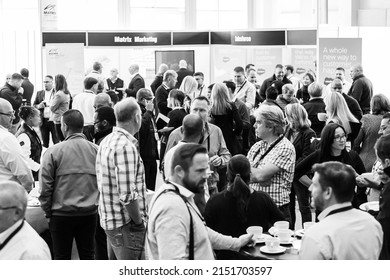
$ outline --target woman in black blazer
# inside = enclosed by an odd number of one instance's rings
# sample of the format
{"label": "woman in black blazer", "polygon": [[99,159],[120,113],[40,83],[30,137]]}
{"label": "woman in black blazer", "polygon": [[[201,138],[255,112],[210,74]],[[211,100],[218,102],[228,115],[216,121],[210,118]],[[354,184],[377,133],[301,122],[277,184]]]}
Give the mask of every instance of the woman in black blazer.
{"label": "woman in black blazer", "polygon": [[[310,127],[311,124],[306,111],[302,105],[297,103],[293,104],[289,104],[285,107],[285,111],[289,126],[286,132],[286,138],[292,142],[295,148],[296,154],[296,166],[313,151],[311,147],[311,140],[316,137],[316,133]],[[290,209],[292,221],[291,225],[291,229],[294,229],[296,219],[295,210],[295,194],[298,199],[299,208],[302,218],[302,224],[305,222],[312,221],[312,218],[310,206],[310,192],[307,187],[301,184],[298,180],[294,180],[291,190],[290,197]]]}

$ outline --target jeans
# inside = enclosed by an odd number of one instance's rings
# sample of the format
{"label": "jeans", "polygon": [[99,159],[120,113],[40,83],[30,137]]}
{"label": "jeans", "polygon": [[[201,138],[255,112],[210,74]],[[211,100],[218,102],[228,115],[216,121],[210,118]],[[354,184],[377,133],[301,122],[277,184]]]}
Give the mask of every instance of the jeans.
{"label": "jeans", "polygon": [[53,144],[57,144],[59,142],[53,121],[49,121],[48,119],[44,118],[43,117],[42,125],[41,123],[40,129],[42,137],[43,145],[44,147],[48,148],[49,146],[50,135],[51,133],[52,137]]}
{"label": "jeans", "polygon": [[117,229],[111,230],[105,230],[107,237],[108,248],[109,254],[109,259],[112,260],[116,259],[121,260],[140,260],[145,259],[144,246],[145,237],[146,231],[144,224],[136,225],[132,221],[127,224]]}
{"label": "jeans", "polygon": [[290,195],[290,210],[292,221],[292,229],[294,228],[296,220],[295,207],[295,195],[297,196],[299,208],[301,214],[302,220],[302,224],[306,222],[308,222],[312,221],[312,217],[310,205],[310,198],[311,194],[307,187],[306,187],[298,181],[294,180]]}
{"label": "jeans", "polygon": [[96,214],[85,216],[52,216],[49,223],[49,228],[51,235],[53,244],[54,258],[56,260],[70,260],[72,251],[73,239],[75,239],[79,256],[81,260],[94,260],[94,239],[96,224]]}

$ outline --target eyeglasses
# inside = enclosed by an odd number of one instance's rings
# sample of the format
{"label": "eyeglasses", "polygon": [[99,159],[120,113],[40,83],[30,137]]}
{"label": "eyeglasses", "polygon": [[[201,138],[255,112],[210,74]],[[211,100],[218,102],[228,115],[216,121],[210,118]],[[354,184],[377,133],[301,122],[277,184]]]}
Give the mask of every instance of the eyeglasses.
{"label": "eyeglasses", "polygon": [[337,141],[340,141],[346,139],[346,135],[338,135],[333,138]]}
{"label": "eyeglasses", "polygon": [[43,83],[51,83],[53,81],[43,81]]}
{"label": "eyeglasses", "polygon": [[17,208],[19,207],[15,206],[10,206],[8,207],[0,207],[0,210],[5,210]]}
{"label": "eyeglasses", "polygon": [[6,113],[0,112],[0,115],[6,115],[4,116],[14,117],[15,115],[15,111],[13,110],[12,112]]}

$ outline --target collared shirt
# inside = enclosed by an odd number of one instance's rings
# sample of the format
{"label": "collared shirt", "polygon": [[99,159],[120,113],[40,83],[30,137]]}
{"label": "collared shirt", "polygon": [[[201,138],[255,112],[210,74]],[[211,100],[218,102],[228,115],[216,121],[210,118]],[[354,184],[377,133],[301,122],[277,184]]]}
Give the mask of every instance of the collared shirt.
{"label": "collared shirt", "polygon": [[[46,243],[30,225],[24,220],[24,224],[20,230],[13,236],[2,250],[0,250],[0,260],[51,260],[50,251]],[[9,228],[0,234],[0,245],[22,224],[23,220],[19,220],[13,225]]]}
{"label": "collared shirt", "polygon": [[382,247],[383,237],[383,232],[380,224],[369,214],[363,211],[356,209],[352,209],[345,211],[336,213],[329,215],[331,211],[352,205],[350,202],[346,202],[333,205],[325,209],[318,217],[320,221],[308,229],[303,238],[300,253],[300,259],[341,260],[358,260],[369,259],[371,260],[378,259]]}
{"label": "collared shirt", "polygon": [[235,99],[239,99],[243,102],[245,103],[249,110],[253,108],[255,104],[256,92],[256,88],[253,84],[246,80],[245,80],[243,84],[237,86],[235,91],[234,94],[233,103]]}
{"label": "collared shirt", "polygon": [[112,133],[105,137],[99,147],[96,163],[96,169],[98,188],[100,193],[99,202],[99,213],[101,218],[100,222],[103,229],[108,230],[116,229],[130,222],[130,216],[125,206],[132,201],[138,200],[141,215],[146,222],[147,218],[146,189],[144,178],[144,168],[142,160],[137,149],[137,141],[130,133],[123,129],[115,126]]}
{"label": "collared shirt", "polygon": [[[169,184],[164,184],[154,196],[150,204],[150,217],[147,234],[146,245],[146,249],[149,259],[189,259],[189,253],[190,219],[189,210],[193,219],[194,241],[194,259],[199,260],[210,260],[214,259],[213,249],[238,250],[239,246],[238,239],[222,235],[214,231],[206,226],[200,213],[194,201],[194,194],[184,187],[178,184],[173,183]],[[175,192],[170,191],[158,197],[160,193],[168,189],[174,190],[174,187],[170,184],[174,184],[187,202],[186,204]]]}
{"label": "collared shirt", "polygon": [[10,133],[7,129],[0,125],[0,181],[14,181],[19,183],[28,191],[32,190],[32,185],[34,181],[31,170],[22,154],[21,148],[17,139],[14,135]]}
{"label": "collared shirt", "polygon": [[51,102],[51,99],[54,97],[55,91],[53,88],[52,90],[48,91],[45,90],[44,92],[45,92],[44,100],[46,104],[43,110],[44,110],[44,118],[50,119],[51,111],[49,106]]}
{"label": "collared shirt", "polygon": [[94,116],[95,110],[93,106],[94,106],[94,100],[96,96],[93,91],[87,90],[83,90],[85,91],[75,96],[73,100],[72,108],[75,109],[79,110],[83,115],[84,119],[84,126],[93,125],[94,121]]}
{"label": "collared shirt", "polygon": [[251,167],[260,168],[270,162],[281,169],[267,182],[250,184],[250,187],[257,191],[263,191],[269,194],[278,207],[289,203],[289,195],[291,190],[291,186],[294,176],[295,160],[296,156],[294,147],[290,141],[285,137],[259,162],[260,158],[267,150],[272,143],[268,144],[265,140],[261,140],[254,144],[250,150],[247,157],[250,163]]}
{"label": "collared shirt", "polygon": [[206,96],[206,98],[208,94],[207,91],[207,86],[206,88],[205,84],[201,84],[203,85],[201,86],[195,90],[194,97],[202,96]]}

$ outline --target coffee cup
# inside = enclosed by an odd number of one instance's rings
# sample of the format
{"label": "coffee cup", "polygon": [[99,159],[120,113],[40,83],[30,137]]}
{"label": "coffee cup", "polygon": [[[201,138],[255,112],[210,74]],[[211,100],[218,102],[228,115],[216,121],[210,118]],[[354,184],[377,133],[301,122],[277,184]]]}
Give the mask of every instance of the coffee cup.
{"label": "coffee cup", "polygon": [[277,231],[285,229],[289,229],[289,222],[287,221],[278,221],[274,223],[274,226]]}
{"label": "coffee cup", "polygon": [[247,228],[246,232],[249,234],[253,234],[253,239],[256,240],[261,238],[263,232],[263,228],[260,226],[251,226]]}
{"label": "coffee cup", "polygon": [[291,230],[287,229],[280,229],[282,230],[278,230],[278,232],[276,232],[275,236],[279,237],[280,241],[283,242],[289,242],[293,233]]}
{"label": "coffee cup", "polygon": [[270,251],[274,251],[278,249],[280,245],[280,239],[276,237],[269,237],[268,239],[267,237],[265,244],[266,244],[266,248]]}
{"label": "coffee cup", "polygon": [[305,222],[304,224],[303,222],[303,227],[306,232],[311,226],[312,226],[316,223],[314,222]]}
{"label": "coffee cup", "polygon": [[318,120],[321,121],[326,121],[327,115],[326,113],[318,113],[317,116]]}

